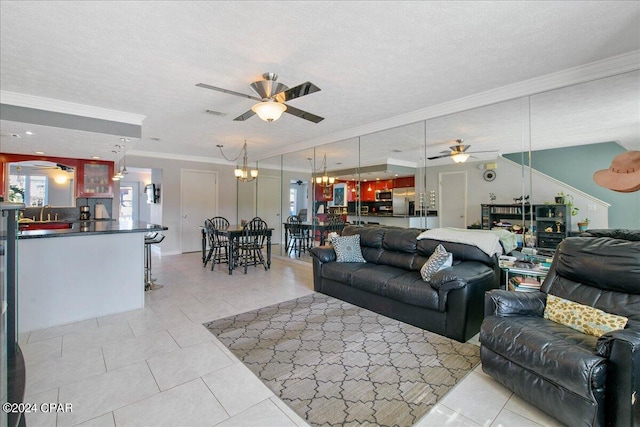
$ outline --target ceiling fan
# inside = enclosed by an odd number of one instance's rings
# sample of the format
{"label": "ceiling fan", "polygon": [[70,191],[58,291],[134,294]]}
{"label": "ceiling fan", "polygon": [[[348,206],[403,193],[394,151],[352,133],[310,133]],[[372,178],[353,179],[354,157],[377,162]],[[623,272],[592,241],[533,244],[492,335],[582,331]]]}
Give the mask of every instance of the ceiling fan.
{"label": "ceiling fan", "polygon": [[428,160],[432,160],[449,157],[456,163],[463,163],[470,157],[474,157],[469,155],[471,154],[482,153],[497,152],[497,150],[489,151],[484,151],[466,152],[472,146],[463,144],[464,139],[457,139],[455,145],[450,146],[450,150],[441,151],[442,155],[430,157],[428,157]]}
{"label": "ceiling fan", "polygon": [[259,101],[251,109],[234,119],[234,121],[243,121],[257,114],[262,120],[270,122],[278,120],[283,112],[296,116],[315,123],[321,122],[324,118],[302,110],[287,105],[285,102],[322,90],[310,82],[306,82],[289,89],[286,85],[276,81],[278,77],[276,73],[263,73],[264,80],[260,80],[252,83],[248,86],[258,95],[256,96],[248,95],[202,83],[196,84],[196,86]]}
{"label": "ceiling fan", "polygon": [[40,169],[56,169],[61,170],[67,172],[73,172],[75,168],[58,163],[54,165],[40,165],[34,164],[33,167]]}

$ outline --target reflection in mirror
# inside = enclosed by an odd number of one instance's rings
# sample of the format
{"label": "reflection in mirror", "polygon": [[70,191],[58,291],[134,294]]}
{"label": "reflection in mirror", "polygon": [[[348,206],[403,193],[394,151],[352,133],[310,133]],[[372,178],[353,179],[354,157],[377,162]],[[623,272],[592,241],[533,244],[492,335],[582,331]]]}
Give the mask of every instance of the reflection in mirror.
{"label": "reflection in mirror", "polygon": [[[426,188],[429,204],[438,210],[438,227],[473,228],[489,229],[496,226],[510,228],[517,222],[519,226],[524,227],[522,213],[518,208],[508,212],[519,213],[501,217],[488,217],[489,205],[511,205],[522,202],[528,194],[524,194],[522,165],[503,158],[499,154],[522,151],[523,125],[526,121],[521,98],[469,110],[426,121]],[[457,154],[456,150],[462,150],[470,156],[463,162],[457,163],[452,155]],[[462,147],[457,147],[457,139],[462,139]]]}
{"label": "reflection in mirror", "polygon": [[308,224],[311,220],[313,203],[311,170],[314,152],[313,147],[295,152],[284,154],[282,158],[282,199],[281,208],[282,212],[283,242],[281,249],[283,255],[294,257],[306,260],[310,260],[308,249],[311,245],[311,232],[307,229],[297,229],[292,231],[297,235],[291,235],[284,224],[291,221],[290,218],[294,216],[298,218],[300,222]]}
{"label": "reflection in mirror", "polygon": [[281,236],[282,232],[282,216],[281,199],[283,195],[282,172],[282,156],[276,156],[259,161],[257,165],[259,173],[256,182],[256,215],[264,220],[270,228],[274,229],[271,240],[273,247],[272,252],[278,254],[279,252],[279,246],[282,240]]}
{"label": "reflection in mirror", "polygon": [[424,200],[424,185],[422,164],[424,163],[424,122],[418,122],[362,136],[361,143],[362,205],[367,214],[364,222],[404,227],[426,228],[423,218],[419,218],[427,212],[420,208],[420,199]]}
{"label": "reflection in mirror", "polygon": [[356,211],[355,203],[360,200],[359,173],[359,159],[361,154],[358,148],[358,138],[349,139],[315,147],[315,160],[313,168],[314,185],[314,216],[321,221],[327,219],[329,214],[342,215],[346,222],[349,214],[354,215]]}
{"label": "reflection in mirror", "polygon": [[28,207],[39,207],[47,205],[59,207],[70,207],[75,206],[74,190],[75,186],[75,171],[72,167],[47,161],[25,161],[21,162],[9,163],[9,186],[8,201],[23,203]]}
{"label": "reflection in mirror", "polygon": [[596,171],[608,169],[614,157],[626,151],[640,151],[640,71],[634,71],[531,96],[531,135],[533,183],[537,203],[555,203],[555,197],[565,194],[564,204],[570,205],[570,230],[578,233],[578,223],[588,219],[588,228],[640,228],[640,192],[623,193],[610,190],[595,183],[593,175]]}

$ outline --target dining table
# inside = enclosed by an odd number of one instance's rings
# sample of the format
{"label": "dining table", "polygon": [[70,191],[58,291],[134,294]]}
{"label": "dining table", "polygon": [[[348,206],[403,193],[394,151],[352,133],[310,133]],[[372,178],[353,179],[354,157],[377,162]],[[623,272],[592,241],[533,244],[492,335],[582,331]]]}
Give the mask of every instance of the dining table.
{"label": "dining table", "polygon": [[324,246],[328,233],[331,229],[332,225],[333,227],[337,226],[327,221],[321,221],[317,222],[284,223],[283,224],[285,232],[285,242],[289,242],[289,235],[291,227],[296,227],[303,230],[319,231],[320,237],[320,246]]}
{"label": "dining table", "polygon": [[[235,262],[233,262],[233,256],[235,249],[238,245],[239,240],[244,231],[244,225],[237,224],[235,225],[231,225],[226,229],[215,229],[215,233],[219,236],[226,238],[228,245],[227,249],[229,256],[231,259],[228,263],[228,274],[232,275],[235,268]],[[271,240],[274,228],[267,228],[264,232],[266,239],[266,247],[267,253],[266,257],[267,267],[269,270],[271,263],[271,257],[272,245]],[[207,236],[207,231],[205,227],[201,226],[202,234],[202,257],[203,263],[206,258]]]}

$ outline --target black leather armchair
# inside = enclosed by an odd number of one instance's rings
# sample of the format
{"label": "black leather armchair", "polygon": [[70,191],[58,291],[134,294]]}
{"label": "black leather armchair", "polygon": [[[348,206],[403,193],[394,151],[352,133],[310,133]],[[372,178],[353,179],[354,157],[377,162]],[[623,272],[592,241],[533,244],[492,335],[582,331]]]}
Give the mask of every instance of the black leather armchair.
{"label": "black leather armchair", "polygon": [[[480,333],[482,367],[485,372],[526,400],[569,426],[627,426],[640,425],[640,410],[637,389],[640,382],[640,242],[634,239],[626,240],[624,233],[614,233],[615,237],[579,237],[567,238],[559,245],[550,270],[539,292],[527,293],[493,290],[486,293],[485,300],[485,316]],[[625,329],[607,333],[597,338],[543,318],[547,293],[611,313],[629,318]]]}

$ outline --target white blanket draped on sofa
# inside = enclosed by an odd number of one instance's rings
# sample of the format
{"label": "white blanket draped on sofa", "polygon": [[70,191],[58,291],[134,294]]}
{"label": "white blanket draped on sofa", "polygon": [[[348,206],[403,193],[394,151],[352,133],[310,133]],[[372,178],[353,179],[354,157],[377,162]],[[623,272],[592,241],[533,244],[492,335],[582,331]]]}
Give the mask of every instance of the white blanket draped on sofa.
{"label": "white blanket draped on sofa", "polygon": [[508,253],[517,247],[516,238],[514,234],[505,230],[486,230],[450,228],[436,228],[422,232],[417,238],[418,240],[425,239],[429,239],[466,244],[475,246],[490,256],[502,254],[504,249],[504,253]]}

